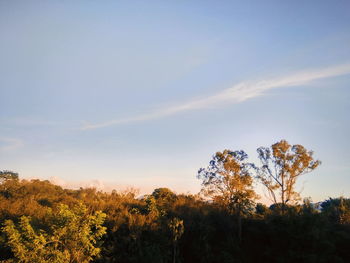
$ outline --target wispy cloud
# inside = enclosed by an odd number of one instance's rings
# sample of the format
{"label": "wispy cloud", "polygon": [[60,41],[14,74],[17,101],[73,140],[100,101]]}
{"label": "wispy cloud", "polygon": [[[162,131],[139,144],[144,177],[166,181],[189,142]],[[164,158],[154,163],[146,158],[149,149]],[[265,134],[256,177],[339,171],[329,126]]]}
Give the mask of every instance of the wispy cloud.
{"label": "wispy cloud", "polygon": [[343,75],[350,74],[350,64],[346,64],[325,68],[308,70],[280,77],[265,80],[255,81],[248,81],[239,83],[214,95],[203,98],[195,99],[191,101],[173,106],[162,108],[152,112],[126,118],[112,120],[104,122],[92,124],[88,123],[81,127],[82,130],[96,129],[111,126],[138,122],[151,120],[161,118],[183,112],[194,110],[203,109],[217,105],[240,103],[249,99],[261,96],[267,91],[273,89],[307,84],[315,80],[332,77]]}
{"label": "wispy cloud", "polygon": [[3,152],[7,151],[11,151],[21,147],[23,144],[23,142],[19,139],[14,138],[0,137],[0,151],[4,151]]}

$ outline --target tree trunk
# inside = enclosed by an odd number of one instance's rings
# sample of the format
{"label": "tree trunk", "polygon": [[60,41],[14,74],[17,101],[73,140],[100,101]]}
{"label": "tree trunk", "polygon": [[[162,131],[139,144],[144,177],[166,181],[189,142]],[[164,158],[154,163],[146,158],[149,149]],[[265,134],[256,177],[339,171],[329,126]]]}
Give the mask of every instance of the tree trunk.
{"label": "tree trunk", "polygon": [[282,187],[282,215],[286,214],[285,213],[285,191]]}
{"label": "tree trunk", "polygon": [[241,212],[241,208],[239,204],[238,207],[237,217],[238,229],[238,240],[240,244],[242,240],[242,223]]}

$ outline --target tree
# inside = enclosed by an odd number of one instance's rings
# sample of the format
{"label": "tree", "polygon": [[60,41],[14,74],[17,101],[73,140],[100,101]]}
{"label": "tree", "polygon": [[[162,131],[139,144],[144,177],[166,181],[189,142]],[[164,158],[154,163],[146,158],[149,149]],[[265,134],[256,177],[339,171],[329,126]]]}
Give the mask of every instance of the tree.
{"label": "tree", "polygon": [[255,214],[257,217],[258,218],[263,218],[267,215],[268,215],[270,211],[269,212],[269,208],[265,205],[261,203],[257,203],[256,207],[255,208]]}
{"label": "tree", "polygon": [[152,196],[157,200],[163,203],[167,203],[172,202],[176,199],[176,194],[172,192],[169,188],[158,188],[153,191]]}
{"label": "tree", "polygon": [[319,166],[321,162],[313,159],[313,152],[307,150],[301,145],[290,145],[285,139],[273,144],[270,148],[266,147],[257,148],[258,156],[263,166],[257,168],[257,177],[267,189],[270,197],[276,206],[279,202],[282,207],[282,213],[284,213],[286,205],[290,202],[299,200],[300,194],[295,189],[295,185],[298,178],[302,175],[312,171]]}
{"label": "tree", "polygon": [[18,180],[18,173],[16,173],[11,171],[5,170],[1,171],[0,172],[0,184],[1,184],[7,181],[8,180]]}
{"label": "tree", "polygon": [[167,210],[169,210],[170,206],[175,202],[177,197],[175,193],[173,192],[168,188],[156,188],[151,195],[155,200],[159,211],[163,211],[163,213],[166,213]]}
{"label": "tree", "polygon": [[326,215],[332,223],[333,222],[339,224],[350,224],[350,199],[347,199],[343,197],[339,197],[341,198],[330,198],[322,203],[321,205],[322,209],[322,213]]}
{"label": "tree", "polygon": [[148,212],[158,217],[159,216],[165,216],[172,205],[176,200],[177,198],[176,194],[173,192],[168,188],[156,188],[151,195],[150,195],[146,197],[147,208]]}
{"label": "tree", "polygon": [[8,199],[9,198],[13,196],[15,194],[19,180],[18,179],[18,174],[14,172],[6,170],[2,170],[4,171],[0,171],[0,196],[2,196]]}
{"label": "tree", "polygon": [[177,254],[178,254],[177,248],[179,239],[180,239],[184,232],[184,227],[183,220],[179,220],[181,219],[175,217],[169,222],[168,227],[170,228],[172,236],[173,248],[173,263],[176,263]]}
{"label": "tree", "polygon": [[106,228],[102,226],[106,215],[101,212],[96,212],[92,215],[88,214],[87,208],[84,205],[80,204],[71,209],[67,206],[62,204],[54,214],[48,208],[48,224],[45,229],[36,230],[31,223],[30,217],[22,216],[17,226],[12,220],[6,220],[2,229],[7,237],[7,244],[11,249],[15,257],[7,262],[21,262],[25,263],[33,262],[50,263],[48,262],[67,263],[85,263],[89,262],[100,253],[100,248],[97,247],[97,242],[106,232]]}
{"label": "tree", "polygon": [[224,205],[231,214],[236,214],[238,221],[238,237],[241,241],[241,221],[242,215],[252,207],[253,201],[257,196],[253,188],[253,179],[250,172],[252,165],[246,162],[248,155],[243,151],[237,151],[225,150],[222,152],[218,152],[214,155],[207,168],[201,168],[198,172],[198,178],[202,180],[202,191],[205,195],[210,197],[215,201]]}

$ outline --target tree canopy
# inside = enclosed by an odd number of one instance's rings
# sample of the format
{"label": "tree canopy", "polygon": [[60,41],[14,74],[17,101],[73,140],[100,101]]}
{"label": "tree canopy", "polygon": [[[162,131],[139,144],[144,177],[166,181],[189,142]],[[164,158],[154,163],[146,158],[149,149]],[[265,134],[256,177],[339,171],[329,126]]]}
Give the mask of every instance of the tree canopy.
{"label": "tree canopy", "polygon": [[209,163],[208,167],[199,169],[198,174],[198,178],[202,180],[202,192],[207,196],[213,198],[216,202],[224,204],[230,212],[240,213],[250,207],[251,203],[257,196],[253,188],[253,179],[251,175],[251,164],[246,162],[248,155],[243,151],[237,151],[225,150],[222,152],[217,152]]}
{"label": "tree canopy", "polygon": [[290,145],[286,140],[282,140],[274,144],[270,147],[261,147],[257,149],[258,155],[262,165],[257,170],[258,172],[257,177],[266,188],[274,204],[281,203],[283,209],[288,203],[299,200],[300,194],[296,191],[295,186],[297,180],[300,176],[309,172],[317,168],[322,163],[318,160],[314,160],[312,151],[308,151],[304,146],[296,144],[297,145]]}

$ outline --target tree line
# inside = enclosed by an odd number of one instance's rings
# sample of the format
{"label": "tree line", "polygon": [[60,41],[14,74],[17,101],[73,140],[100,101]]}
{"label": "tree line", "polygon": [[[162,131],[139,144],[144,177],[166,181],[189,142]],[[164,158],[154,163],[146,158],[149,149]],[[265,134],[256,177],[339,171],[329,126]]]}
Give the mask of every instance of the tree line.
{"label": "tree line", "polygon": [[[350,262],[350,199],[342,197],[329,199],[315,204],[308,198],[302,200],[295,187],[298,177],[312,171],[320,165],[320,161],[313,158],[313,152],[306,149],[301,145],[291,145],[283,139],[269,147],[261,147],[257,150],[260,164],[249,163],[248,155],[242,150],[235,151],[227,150],[214,154],[207,167],[200,168],[197,175],[203,185],[199,194],[177,194],[167,188],[157,188],[151,194],[139,197],[136,190],[104,192],[92,188],[64,189],[45,180],[20,180],[17,173],[5,170],[0,172],[0,262],[121,262],[125,263],[140,262],[164,263],[169,262],[311,262]],[[258,196],[253,186],[260,182],[266,189],[273,205],[267,206],[258,202]]]}

